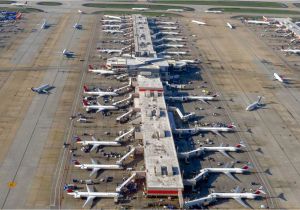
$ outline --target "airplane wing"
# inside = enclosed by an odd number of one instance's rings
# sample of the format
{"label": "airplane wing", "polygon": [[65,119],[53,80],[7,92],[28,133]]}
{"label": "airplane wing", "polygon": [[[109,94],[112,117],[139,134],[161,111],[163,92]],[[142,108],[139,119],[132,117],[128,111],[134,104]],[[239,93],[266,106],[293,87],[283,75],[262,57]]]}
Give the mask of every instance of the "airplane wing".
{"label": "airplane wing", "polygon": [[241,193],[242,189],[241,190],[240,186],[237,186],[234,191],[234,193]]}
{"label": "airplane wing", "polygon": [[212,132],[221,137],[224,137],[220,132],[216,131],[212,131]]}
{"label": "airplane wing", "polygon": [[100,112],[104,110],[104,108],[98,108],[98,111],[97,109],[96,113]]}
{"label": "airplane wing", "polygon": [[91,174],[90,172],[90,177],[94,175],[94,174],[98,172],[99,169],[100,171],[100,168],[93,168]]}
{"label": "airplane wing", "polygon": [[89,203],[93,201],[96,196],[88,196],[86,201],[83,205],[82,207],[84,207]]}
{"label": "airplane wing", "polygon": [[229,172],[224,172],[224,174],[228,176],[230,178],[235,181],[237,179]]}
{"label": "airplane wing", "polygon": [[98,164],[98,162],[91,158],[92,165],[93,164]]}
{"label": "airplane wing", "polygon": [[86,184],[87,191],[90,193],[91,192],[95,192],[89,187],[90,186]]}
{"label": "airplane wing", "polygon": [[99,145],[95,144],[94,144],[90,151],[90,152],[96,149]]}
{"label": "airplane wing", "polygon": [[218,150],[220,153],[229,158],[231,158],[227,153],[226,151],[222,150]]}
{"label": "airplane wing", "polygon": [[204,103],[209,104],[208,102],[202,99],[197,99]]}
{"label": "airplane wing", "polygon": [[233,197],[237,202],[246,208],[249,208],[248,204],[247,206],[246,204],[241,198],[237,197]]}

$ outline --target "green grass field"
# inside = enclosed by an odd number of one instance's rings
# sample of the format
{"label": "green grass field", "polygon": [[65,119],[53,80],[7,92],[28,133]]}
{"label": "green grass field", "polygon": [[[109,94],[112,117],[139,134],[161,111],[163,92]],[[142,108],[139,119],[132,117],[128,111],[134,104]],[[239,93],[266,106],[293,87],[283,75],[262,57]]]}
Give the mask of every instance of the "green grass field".
{"label": "green grass field", "polygon": [[283,14],[292,15],[296,15],[300,14],[300,11],[291,10],[287,10],[265,9],[247,8],[211,8],[208,10],[221,10],[225,12],[240,13],[247,13],[264,14]]}
{"label": "green grass field", "polygon": [[95,14],[99,14],[116,15],[125,15],[138,14],[142,14],[146,16],[162,16],[169,17],[173,17],[177,16],[175,17],[182,16],[180,15],[171,13],[155,12],[136,11],[120,11],[112,10],[110,11],[97,11],[92,13]]}
{"label": "green grass field", "polygon": [[17,1],[0,1],[0,4],[8,4],[15,3]]}
{"label": "green grass field", "polygon": [[40,5],[51,6],[58,6],[63,4],[59,2],[39,2],[36,4]]}
{"label": "green grass field", "polygon": [[29,7],[23,8],[12,8],[4,7],[0,7],[1,12],[2,10],[7,11],[12,11],[17,12],[19,11],[23,13],[27,13],[38,12],[44,12],[43,10]]}
{"label": "green grass field", "polygon": [[88,7],[102,8],[121,9],[141,8],[148,8],[152,10],[159,10],[176,9],[183,9],[187,11],[193,11],[194,9],[189,7],[175,6],[162,5],[148,4],[116,4],[98,3],[87,3],[82,5]]}
{"label": "green grass field", "polygon": [[157,3],[162,3],[167,4],[165,3],[174,4],[181,4],[200,5],[205,5],[224,6],[231,6],[250,7],[264,7],[281,8],[285,8],[288,6],[282,3],[274,2],[252,1],[235,1],[227,0],[221,1],[215,0],[217,1],[205,0],[196,0],[192,1],[190,0],[186,1],[180,0],[153,0],[150,2]]}

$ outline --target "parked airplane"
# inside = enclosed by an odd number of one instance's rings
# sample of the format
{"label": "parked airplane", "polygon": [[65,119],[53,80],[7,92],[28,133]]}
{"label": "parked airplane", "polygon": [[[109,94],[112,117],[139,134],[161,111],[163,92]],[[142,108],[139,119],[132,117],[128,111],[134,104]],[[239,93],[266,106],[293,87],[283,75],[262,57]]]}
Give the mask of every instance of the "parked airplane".
{"label": "parked airplane", "polygon": [[75,53],[67,50],[68,49],[64,49],[62,52],[62,54],[68,58],[74,57],[75,55]]}
{"label": "parked airplane", "polygon": [[228,154],[227,152],[235,152],[242,151],[242,147],[243,148],[247,147],[242,143],[244,142],[240,142],[240,143],[234,146],[225,146],[222,144],[219,145],[221,146],[211,147],[200,147],[196,149],[190,151],[184,152],[179,152],[178,154],[178,158],[182,159],[185,158],[185,159],[197,156],[199,156],[203,155],[207,152],[219,152],[225,156],[229,158],[231,158]]}
{"label": "parked airplane", "polygon": [[203,102],[205,103],[209,103],[206,101],[212,101],[216,99],[217,95],[216,94],[212,96],[172,96],[166,97],[166,100],[172,101],[176,101],[185,102],[198,100]]}
{"label": "parked airplane", "polygon": [[142,11],[149,10],[149,8],[132,8],[132,10]]}
{"label": "parked airplane", "polygon": [[294,54],[300,55],[300,49],[282,49],[281,51],[289,53]]}
{"label": "parked airplane", "polygon": [[92,110],[96,110],[96,112],[98,112],[110,110],[116,110],[119,108],[115,106],[111,106],[109,105],[107,106],[101,105],[98,101],[96,105],[90,104],[87,100],[83,100],[83,106],[86,110],[87,112]]}
{"label": "parked airplane", "polygon": [[255,199],[264,196],[261,194],[266,194],[261,188],[257,189],[254,193],[250,193],[246,192],[247,193],[242,193],[242,191],[240,187],[237,187],[234,191],[233,193],[212,193],[205,197],[193,200],[188,201],[184,203],[185,208],[189,208],[195,206],[201,206],[205,203],[211,203],[221,198],[230,199],[234,199],[245,208],[249,208],[249,206],[241,199]]}
{"label": "parked airplane", "polygon": [[98,164],[98,162],[93,159],[91,159],[92,164],[81,164],[79,161],[75,160],[74,163],[74,167],[76,167],[81,169],[90,170],[91,168],[92,172],[90,173],[90,177],[96,173],[100,170],[119,170],[124,168],[120,165],[114,164],[116,165],[110,165]]}
{"label": "parked airplane", "polygon": [[227,21],[227,25],[230,29],[234,29],[235,27],[228,22]]}
{"label": "parked airplane", "polygon": [[270,25],[270,22],[266,21],[251,20],[246,20],[247,23],[250,24],[265,25]]}
{"label": "parked airplane", "polygon": [[162,55],[177,55],[178,56],[182,55],[186,55],[189,53],[186,51],[163,51],[157,54]]}
{"label": "parked airplane", "polygon": [[288,80],[290,79],[285,78],[282,76],[276,73],[272,74],[274,75],[274,79],[277,80],[282,83],[288,83]]}
{"label": "parked airplane", "polygon": [[176,30],[179,28],[176,26],[157,26],[158,29],[171,30]]}
{"label": "parked airplane", "polygon": [[44,19],[42,25],[41,24],[41,29],[46,29],[50,27],[50,24],[47,23],[46,19]]}
{"label": "parked airplane", "polygon": [[121,49],[97,49],[97,51],[104,53],[110,54],[115,53],[122,54],[123,50]]}
{"label": "parked airplane", "polygon": [[219,126],[213,127],[203,127],[185,128],[176,128],[172,131],[176,134],[183,134],[194,135],[200,132],[211,132],[217,135],[222,136],[220,132],[230,132],[234,131],[235,127],[233,124],[231,124],[227,126],[223,126],[217,127]]}
{"label": "parked airplane", "polygon": [[251,104],[246,107],[246,111],[252,111],[257,109],[263,106],[264,105],[260,103],[262,98],[261,96],[258,96],[258,100],[255,102]]}
{"label": "parked airplane", "polygon": [[182,9],[168,9],[165,11],[174,12],[184,12],[184,10]]}
{"label": "parked airplane", "polygon": [[30,89],[34,92],[36,92],[40,94],[47,94],[51,93],[49,91],[54,88],[54,87],[48,84],[44,84],[46,85],[43,85],[39,87],[35,88],[33,87]]}
{"label": "parked airplane", "polygon": [[20,2],[16,2],[9,4],[12,6],[20,6],[21,7],[29,5],[28,4],[27,0],[25,3]]}
{"label": "parked airplane", "polygon": [[70,195],[71,195],[75,198],[87,198],[85,202],[82,207],[83,208],[89,203],[93,201],[96,198],[113,198],[117,200],[121,195],[119,193],[115,192],[95,192],[89,187],[91,186],[86,185],[87,190],[86,192],[78,191],[74,191],[70,189],[67,190],[67,194]]}
{"label": "parked airplane", "polygon": [[121,23],[122,21],[117,19],[109,20],[105,19],[107,20],[102,20],[102,22],[107,23]]}
{"label": "parked airplane", "polygon": [[114,75],[118,74],[116,71],[104,69],[95,69],[91,66],[93,65],[89,65],[89,67],[88,71],[91,72],[96,73],[102,75],[108,76],[109,75]]}
{"label": "parked airplane", "polygon": [[118,94],[114,91],[110,92],[112,91],[102,91],[98,88],[94,89],[96,90],[90,90],[85,84],[83,87],[84,91],[84,95],[85,94],[91,95],[99,97],[110,96],[117,96]]}
{"label": "parked airplane", "polygon": [[78,13],[83,14],[85,13],[81,10],[78,10]]}
{"label": "parked airplane", "polygon": [[190,22],[195,23],[199,25],[206,25],[206,23],[204,22],[193,20]]}
{"label": "parked airplane", "polygon": [[92,136],[92,140],[86,141],[88,140],[82,140],[78,137],[77,139],[76,137],[76,143],[81,144],[83,146],[90,146],[91,144],[92,148],[90,150],[90,152],[100,147],[107,146],[121,146],[121,143],[117,141],[101,141],[97,140],[94,136]]}
{"label": "parked airplane", "polygon": [[72,27],[79,30],[83,29],[82,28],[82,25],[77,23],[74,23],[76,24]]}
{"label": "parked airplane", "polygon": [[205,13],[212,13],[219,14],[224,12],[220,10],[219,10],[206,10]]}
{"label": "parked airplane", "polygon": [[228,164],[226,164],[225,167],[221,168],[204,168],[200,170],[199,174],[194,177],[190,179],[185,179],[184,181],[184,185],[192,185],[192,186],[196,185],[199,180],[203,179],[209,175],[211,173],[222,173],[229,177],[230,179],[235,180],[237,179],[231,174],[239,173],[237,174],[242,174],[248,172],[249,172],[250,168],[249,164],[247,164],[240,168],[231,168],[230,163]]}
{"label": "parked airplane", "polygon": [[114,19],[121,20],[121,17],[117,16],[105,15],[103,16],[107,18]]}
{"label": "parked airplane", "polygon": [[164,21],[160,21],[158,22],[157,23],[157,24],[168,25],[174,25],[178,23],[174,22],[168,22]]}

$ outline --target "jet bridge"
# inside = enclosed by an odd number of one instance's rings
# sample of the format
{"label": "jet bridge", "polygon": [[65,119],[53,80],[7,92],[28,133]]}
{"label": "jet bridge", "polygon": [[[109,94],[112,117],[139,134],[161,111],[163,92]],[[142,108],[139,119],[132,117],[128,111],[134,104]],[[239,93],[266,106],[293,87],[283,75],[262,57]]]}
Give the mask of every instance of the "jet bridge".
{"label": "jet bridge", "polygon": [[170,106],[169,105],[168,110],[171,111],[176,112],[180,119],[185,122],[186,121],[187,121],[195,116],[195,113],[194,112],[184,115],[182,113],[179,108]]}
{"label": "jet bridge", "polygon": [[205,150],[201,147],[198,148],[187,152],[182,152],[178,153],[178,158],[181,159],[185,158],[186,159],[192,157],[198,156],[202,154],[204,151]]}
{"label": "jet bridge", "polygon": [[111,105],[116,106],[124,102],[126,102],[132,99],[132,94],[131,94],[126,98],[121,100],[113,103],[113,104]]}
{"label": "jet bridge", "polygon": [[136,174],[137,175],[135,171],[132,175],[119,186],[116,188],[116,192],[119,193],[120,193],[124,186],[125,187],[134,177],[135,179]]}
{"label": "jet bridge", "polygon": [[133,108],[132,110],[131,108],[129,111],[116,118],[116,121],[119,122],[120,122],[127,117],[131,116],[134,112]]}
{"label": "jet bridge", "polygon": [[127,132],[116,138],[115,137],[115,141],[117,141],[117,142],[124,138],[130,134],[131,134],[135,131],[135,127],[132,128]]}
{"label": "jet bridge", "polygon": [[134,147],[132,148],[130,148],[132,149],[119,160],[117,161],[116,162],[117,165],[122,165],[124,160],[128,157],[135,152],[136,148]]}

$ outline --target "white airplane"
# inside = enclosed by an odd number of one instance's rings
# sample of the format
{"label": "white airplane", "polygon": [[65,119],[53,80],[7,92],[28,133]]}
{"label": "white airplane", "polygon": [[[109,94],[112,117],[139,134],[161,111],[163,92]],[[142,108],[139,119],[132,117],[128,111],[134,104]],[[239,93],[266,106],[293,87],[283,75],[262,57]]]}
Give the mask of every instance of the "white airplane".
{"label": "white airplane", "polygon": [[92,149],[91,147],[90,152],[98,148],[98,147],[109,146],[121,146],[121,143],[117,141],[101,141],[97,140],[94,136],[92,136],[92,140],[88,141],[86,140],[82,140],[78,137],[77,139],[76,137],[76,143],[81,144],[83,146],[87,146],[92,145]]}
{"label": "white airplane", "polygon": [[194,177],[190,179],[185,179],[184,181],[184,185],[196,185],[197,182],[202,179],[206,177],[211,173],[222,173],[229,177],[230,179],[235,180],[237,179],[231,174],[242,174],[250,171],[250,167],[249,164],[247,164],[240,168],[232,168],[231,169],[230,164],[226,164],[225,167],[221,168],[204,168],[200,170],[199,174]]}
{"label": "white airplane", "polygon": [[157,24],[168,25],[173,25],[178,24],[176,22],[172,22],[160,21],[161,22],[157,22]]}
{"label": "white airplane", "polygon": [[112,198],[117,199],[121,196],[119,193],[115,192],[94,192],[86,183],[87,192],[78,191],[74,191],[70,189],[67,190],[67,194],[70,195],[71,195],[75,198],[87,198],[86,202],[83,204],[82,208],[84,208],[87,204],[91,202],[96,198]]}
{"label": "white airplane", "polygon": [[46,85],[41,85],[41,86],[36,88],[32,87],[31,90],[34,92],[36,92],[40,94],[47,94],[51,93],[48,91],[54,88],[54,87],[48,84],[44,84]]}
{"label": "white airplane", "polygon": [[174,12],[184,12],[184,10],[182,9],[168,9],[165,11]]}
{"label": "white airplane", "polygon": [[273,74],[275,80],[277,80],[282,83],[288,83],[288,80],[290,79],[285,78],[282,76],[276,73]]}
{"label": "white airplane", "polygon": [[120,165],[114,164],[116,165],[110,165],[98,164],[98,162],[93,159],[91,159],[92,164],[81,164],[78,160],[74,161],[74,167],[87,170],[93,169],[92,170],[91,174],[90,172],[90,177],[94,174],[98,172],[100,170],[120,170],[124,168]]}
{"label": "white airplane", "polygon": [[228,22],[227,23],[226,25],[231,29],[234,29],[235,27]]}
{"label": "white airplane", "polygon": [[185,128],[181,128],[179,129],[177,128],[172,131],[176,134],[183,134],[194,135],[200,132],[211,132],[217,135],[222,136],[220,132],[230,132],[234,131],[235,127],[233,124],[231,124],[227,126],[213,127],[203,127]]}
{"label": "white airplane", "polygon": [[241,199],[255,199],[264,196],[261,194],[266,194],[261,188],[263,187],[261,187],[254,192],[255,193],[251,193],[245,192],[247,193],[242,193],[241,189],[242,188],[238,187],[231,193],[212,193],[205,197],[189,201],[186,201],[184,205],[186,209],[194,206],[201,206],[205,203],[211,203],[221,198],[230,199],[234,199],[245,208],[249,208],[249,206]]}
{"label": "white airplane", "polygon": [[264,105],[260,103],[262,98],[261,96],[258,96],[258,100],[255,102],[251,104],[246,107],[246,111],[252,111],[259,108],[263,106]]}
{"label": "white airplane", "polygon": [[132,10],[141,11],[145,11],[150,9],[148,8],[132,8]]}
{"label": "white airplane", "polygon": [[206,23],[204,22],[193,20],[190,22],[195,23],[199,25],[206,25]]}
{"label": "white airplane", "polygon": [[157,54],[162,55],[177,55],[178,56],[182,55],[186,55],[189,53],[186,51],[163,51]]}
{"label": "white airplane", "polygon": [[113,92],[109,91],[102,91],[98,88],[94,90],[90,90],[85,84],[83,87],[84,91],[84,95],[85,94],[91,95],[99,97],[110,96],[116,96],[118,95],[114,90]]}
{"label": "white airplane", "polygon": [[123,21],[119,20],[102,20],[102,22],[107,23],[120,23]]}
{"label": "white airplane", "polygon": [[91,72],[98,74],[107,76],[110,75],[114,75],[118,74],[116,71],[104,69],[95,69],[91,66],[93,65],[89,65],[88,71]]}
{"label": "white airplane", "polygon": [[114,30],[106,29],[108,30],[103,30],[103,32],[113,34],[124,33],[124,31],[122,30]]}
{"label": "white airplane", "polygon": [[203,102],[205,103],[209,103],[206,101],[212,101],[216,99],[217,95],[216,94],[212,96],[174,96],[166,97],[166,100],[175,101],[185,102],[198,100]]}
{"label": "white airplane", "polygon": [[109,110],[117,110],[118,108],[119,107],[113,106],[107,106],[101,105],[98,101],[96,105],[91,105],[87,100],[83,100],[83,106],[86,110],[87,111],[96,110],[96,112],[99,112]]}
{"label": "white airplane", "polygon": [[79,30],[83,29],[82,28],[82,25],[77,23],[74,23],[76,24],[72,27]]}
{"label": "white airplane", "polygon": [[220,10],[219,10],[206,10],[205,13],[212,13],[219,14],[224,12]]}
{"label": "white airplane", "polygon": [[27,0],[25,3],[19,2],[12,3],[9,5],[14,6],[21,6],[21,7],[29,5],[28,4]]}
{"label": "white airplane", "polygon": [[68,49],[64,49],[62,52],[62,54],[68,58],[74,57],[75,53],[67,50]]}
{"label": "white airplane", "polygon": [[97,49],[98,52],[110,54],[115,53],[122,54],[123,50],[121,49]]}
{"label": "white airplane", "polygon": [[289,53],[294,54],[300,55],[300,49],[282,49],[281,51]]}
{"label": "white airplane", "polygon": [[44,19],[42,25],[41,24],[41,29],[46,29],[50,27],[50,24],[47,23],[46,19]]}
{"label": "white airplane", "polygon": [[105,15],[103,16],[107,18],[114,19],[121,20],[121,17],[117,16]]}
{"label": "white airplane", "polygon": [[251,20],[246,20],[247,23],[250,24],[265,25],[270,25],[270,22],[266,21]]}
{"label": "white airplane", "polygon": [[180,84],[170,84],[167,80],[165,83],[168,87],[178,89],[182,89],[186,88],[186,85]]}
{"label": "white airplane", "polygon": [[219,152],[223,155],[229,158],[231,158],[228,154],[227,152],[235,152],[242,151],[242,147],[243,148],[247,147],[242,143],[244,142],[240,142],[240,143],[234,146],[225,146],[222,144],[219,145],[221,146],[211,147],[200,147],[196,149],[190,151],[184,152],[179,152],[178,154],[178,158],[182,159],[185,158],[185,159],[197,156],[199,156],[203,155],[207,152]]}
{"label": "white airplane", "polygon": [[179,28],[176,26],[157,26],[158,29],[173,30],[177,30]]}

